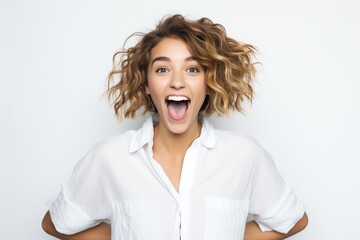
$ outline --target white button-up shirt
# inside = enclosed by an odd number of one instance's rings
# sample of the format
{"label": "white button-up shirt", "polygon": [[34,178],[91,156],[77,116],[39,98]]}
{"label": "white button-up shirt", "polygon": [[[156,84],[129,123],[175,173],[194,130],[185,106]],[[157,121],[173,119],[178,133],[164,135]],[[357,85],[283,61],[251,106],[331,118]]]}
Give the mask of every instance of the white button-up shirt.
{"label": "white button-up shirt", "polygon": [[304,211],[291,188],[281,176],[269,154],[254,140],[240,133],[216,130],[204,119],[200,137],[195,139],[187,151],[183,163],[178,193],[161,167],[153,157],[152,151],[153,139],[153,122],[151,116],[138,131],[131,130],[117,136],[111,137],[98,144],[87,153],[76,166],[72,176],[50,208],[51,218],[57,230],[65,234],[73,234],[96,225],[103,221],[111,223],[112,240],[243,240],[246,221],[250,213],[263,231],[273,230],[285,233],[290,230],[303,215]]}

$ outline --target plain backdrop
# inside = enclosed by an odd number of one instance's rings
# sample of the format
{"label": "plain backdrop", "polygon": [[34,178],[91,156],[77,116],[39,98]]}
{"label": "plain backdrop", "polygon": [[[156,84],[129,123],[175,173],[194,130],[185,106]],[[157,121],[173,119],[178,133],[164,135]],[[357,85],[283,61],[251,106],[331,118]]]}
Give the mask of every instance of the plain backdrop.
{"label": "plain backdrop", "polygon": [[96,1],[86,0],[0,0],[0,229],[0,238],[8,240],[39,239],[53,239],[42,231],[40,224],[51,200],[58,189],[70,176],[75,163],[96,143],[107,137],[141,125],[144,118],[117,123],[111,107],[102,95],[106,88],[106,77],[111,68],[113,52],[121,48],[127,36],[136,31],[148,32],[166,14],[180,13],[193,20],[205,16],[225,26],[230,37],[258,46],[259,54],[256,59],[262,63],[257,76],[255,100],[245,115],[234,113],[228,118],[211,117],[215,127],[244,132],[253,136],[271,153],[281,173],[292,185],[306,208],[310,221],[306,230],[290,239],[340,240],[357,238],[360,209],[359,177],[360,163],[360,75],[359,71],[360,41],[360,3],[354,0],[250,1],[212,1],[176,0],[131,1],[109,0]]}

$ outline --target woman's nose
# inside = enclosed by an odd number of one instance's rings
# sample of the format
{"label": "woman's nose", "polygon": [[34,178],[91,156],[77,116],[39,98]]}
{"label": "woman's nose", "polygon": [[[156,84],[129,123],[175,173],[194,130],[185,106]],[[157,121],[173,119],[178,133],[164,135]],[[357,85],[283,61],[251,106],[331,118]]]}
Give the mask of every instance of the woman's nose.
{"label": "woman's nose", "polygon": [[180,89],[185,87],[185,81],[184,77],[186,77],[181,73],[174,73],[174,75],[173,75],[170,83],[170,87],[174,89]]}

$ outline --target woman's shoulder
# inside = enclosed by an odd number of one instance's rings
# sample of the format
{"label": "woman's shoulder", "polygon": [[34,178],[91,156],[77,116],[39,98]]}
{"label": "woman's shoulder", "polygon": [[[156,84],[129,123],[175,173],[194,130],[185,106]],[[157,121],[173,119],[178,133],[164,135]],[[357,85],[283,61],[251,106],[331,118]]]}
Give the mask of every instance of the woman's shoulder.
{"label": "woman's shoulder", "polygon": [[234,145],[238,147],[241,146],[248,148],[257,148],[261,147],[259,143],[254,136],[238,131],[234,131],[217,129],[215,131],[215,135],[217,140],[217,144],[226,145],[230,146]]}
{"label": "woman's shoulder", "polygon": [[268,158],[269,154],[262,144],[253,136],[249,134],[242,132],[237,131],[221,130],[216,130],[215,132],[216,140],[215,151],[233,156],[247,156],[247,158],[255,160],[255,159],[259,159]]}
{"label": "woman's shoulder", "polygon": [[97,142],[91,149],[91,151],[93,151],[95,155],[100,156],[105,156],[117,154],[124,155],[129,152],[129,146],[131,141],[135,135],[136,134],[136,130],[127,130],[125,132],[107,137]]}
{"label": "woman's shoulder", "polygon": [[134,129],[130,129],[118,134],[107,137],[93,145],[94,146],[90,148],[90,152],[98,158],[105,159],[117,159],[119,158],[126,159],[126,156],[129,156],[136,152],[135,150],[139,150],[143,146],[152,139],[152,121],[148,119],[143,124],[140,128]]}

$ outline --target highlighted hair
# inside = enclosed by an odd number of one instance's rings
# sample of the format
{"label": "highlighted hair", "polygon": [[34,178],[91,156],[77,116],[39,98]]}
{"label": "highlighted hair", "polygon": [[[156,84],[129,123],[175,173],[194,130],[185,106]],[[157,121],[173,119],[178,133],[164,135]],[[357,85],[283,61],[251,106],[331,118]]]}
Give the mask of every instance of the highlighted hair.
{"label": "highlighted hair", "polygon": [[189,47],[198,62],[204,69],[206,73],[206,83],[209,90],[207,99],[208,103],[203,109],[204,115],[209,115],[215,112],[221,115],[227,115],[230,110],[235,110],[243,113],[243,103],[245,99],[252,101],[254,93],[253,88],[253,82],[256,71],[253,60],[255,56],[256,50],[254,46],[237,41],[227,36],[225,29],[222,25],[213,23],[210,19],[204,18],[194,21],[186,20],[182,15],[174,15],[162,19],[153,31],[146,33],[135,33],[130,36],[125,43],[131,38],[136,36],[140,37],[139,42],[133,47],[116,52],[113,57],[113,68],[108,77],[108,90],[106,92],[114,107],[115,113],[118,117],[134,118],[138,110],[142,108],[144,114],[149,111],[154,112],[156,111],[149,96],[144,92],[147,85],[147,72],[151,50],[163,39],[167,37],[177,37],[183,40]]}

